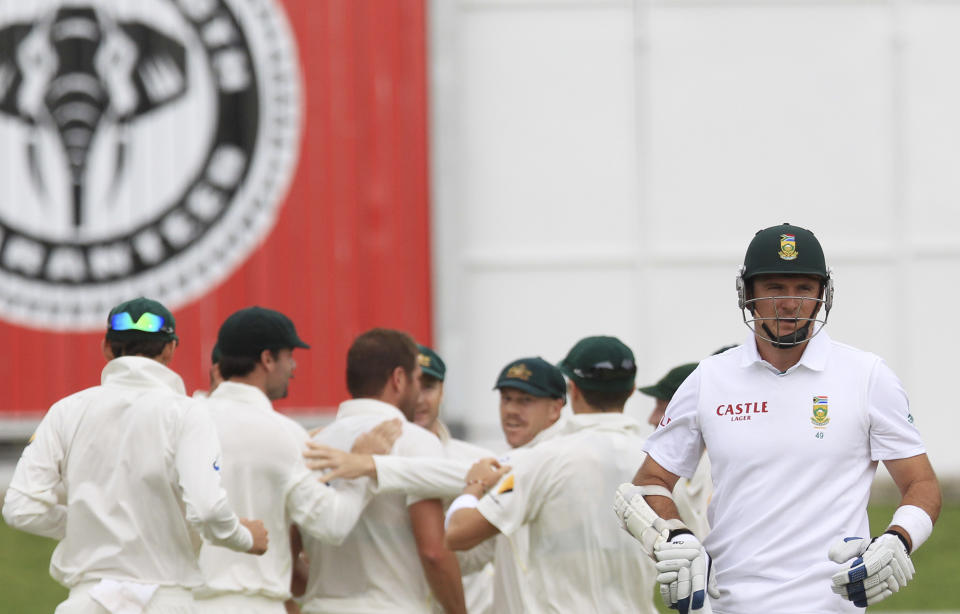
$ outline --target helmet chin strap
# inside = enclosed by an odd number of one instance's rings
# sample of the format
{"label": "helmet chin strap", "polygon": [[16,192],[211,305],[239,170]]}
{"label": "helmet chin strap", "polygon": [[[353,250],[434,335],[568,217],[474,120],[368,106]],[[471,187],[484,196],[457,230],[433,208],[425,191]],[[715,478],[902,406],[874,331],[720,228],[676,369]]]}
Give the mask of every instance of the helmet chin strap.
{"label": "helmet chin strap", "polygon": [[792,333],[788,333],[784,335],[778,336],[773,333],[766,323],[761,324],[761,328],[766,332],[773,347],[780,349],[793,347],[807,341],[807,337],[810,329],[810,321],[797,329]]}

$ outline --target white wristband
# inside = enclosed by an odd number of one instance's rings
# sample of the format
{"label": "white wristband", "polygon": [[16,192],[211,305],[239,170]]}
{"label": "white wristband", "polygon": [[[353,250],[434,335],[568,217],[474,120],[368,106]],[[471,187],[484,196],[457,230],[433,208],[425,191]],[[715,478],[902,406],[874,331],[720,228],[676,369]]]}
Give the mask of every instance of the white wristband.
{"label": "white wristband", "polygon": [[933,524],[932,520],[925,510],[917,506],[911,505],[901,505],[895,512],[891,521],[890,526],[898,526],[903,528],[909,534],[912,545],[911,552],[914,552],[928,539],[932,532]]}
{"label": "white wristband", "polygon": [[471,494],[461,494],[452,502],[447,511],[445,516],[444,529],[448,528],[452,515],[457,511],[461,509],[468,509],[477,508],[479,501],[477,497]]}

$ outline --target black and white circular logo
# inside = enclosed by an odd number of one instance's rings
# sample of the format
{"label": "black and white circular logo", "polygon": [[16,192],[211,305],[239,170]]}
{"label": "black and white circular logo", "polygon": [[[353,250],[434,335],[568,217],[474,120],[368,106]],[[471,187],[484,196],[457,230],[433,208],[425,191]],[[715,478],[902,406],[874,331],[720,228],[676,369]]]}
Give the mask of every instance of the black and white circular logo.
{"label": "black and white circular logo", "polygon": [[293,37],[278,0],[0,0],[0,318],[28,326],[72,330],[103,328],[107,312],[116,303],[140,294],[156,298],[173,308],[204,293],[244,261],[272,227],[295,167],[300,135],[300,76]]}

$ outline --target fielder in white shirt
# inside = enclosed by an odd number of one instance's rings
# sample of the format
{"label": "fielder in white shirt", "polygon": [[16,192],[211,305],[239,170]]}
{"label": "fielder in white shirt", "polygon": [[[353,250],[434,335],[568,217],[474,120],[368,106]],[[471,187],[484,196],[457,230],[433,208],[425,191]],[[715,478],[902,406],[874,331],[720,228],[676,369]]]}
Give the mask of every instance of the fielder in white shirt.
{"label": "fielder in white shirt", "polygon": [[71,395],[52,406],[19,461],[4,503],[3,515],[8,525],[59,540],[51,561],[51,576],[72,591],[56,610],[58,614],[146,613],[195,612],[191,588],[203,583],[196,556],[200,534],[210,542],[239,552],[264,553],[268,538],[261,522],[239,519],[229,505],[218,475],[222,465],[216,430],[207,413],[186,396],[182,379],[167,367],[178,343],[173,315],[157,301],[141,298],[120,304],[110,312],[107,331],[102,347],[108,362],[102,373],[102,384]]}
{"label": "fielder in white shirt", "polygon": [[609,497],[644,457],[642,450],[644,428],[636,420],[622,414],[624,404],[633,392],[636,368],[632,351],[614,337],[587,337],[576,344],[559,366],[569,378],[570,401],[574,414],[568,421],[564,435],[540,445],[512,461],[512,469],[490,492],[478,500],[493,464],[482,460],[468,473],[466,489],[448,510],[446,544],[455,549],[470,548],[499,533],[510,535],[523,526],[529,527],[529,567],[526,580],[530,590],[525,598],[529,612],[625,612],[656,613],[652,598],[655,574],[652,564],[636,565],[643,553],[638,544],[609,521]]}
{"label": "fielder in white shirt", "polygon": [[[296,367],[293,349],[310,347],[298,337],[292,320],[278,311],[257,307],[238,310],[224,321],[218,333],[218,366],[223,379],[204,403],[216,425],[223,452],[223,484],[233,507],[240,513],[262,519],[278,547],[272,548],[262,557],[241,556],[221,548],[204,546],[199,557],[206,583],[194,592],[206,612],[229,614],[284,614],[284,602],[291,598],[291,576],[295,559],[289,546],[292,523],[315,539],[339,544],[351,530],[370,497],[367,481],[349,482],[334,490],[306,468],[301,454],[309,437],[303,426],[273,410],[272,401],[285,398]],[[388,452],[393,440],[369,451]]]}
{"label": "fielder in white shirt", "polygon": [[[354,529],[339,546],[326,545],[304,535],[304,546],[310,561],[309,579],[303,601],[303,611],[309,614],[349,614],[391,612],[405,614],[428,614],[437,600],[446,612],[464,614],[465,608],[460,569],[455,554],[443,546],[443,510],[439,499],[424,499],[398,494],[377,494],[367,506]],[[373,329],[356,338],[347,353],[347,386],[353,399],[341,403],[335,420],[314,437],[315,441],[345,450],[350,448],[357,436],[384,421],[396,418],[403,420],[402,432],[393,449],[395,455],[442,457],[443,451],[439,440],[431,433],[411,422],[420,394],[420,370],[417,346],[407,334],[387,329]]]}
{"label": "fielder in white shirt", "polygon": [[[665,423],[647,441],[648,456],[631,485],[621,486],[614,504],[622,523],[659,562],[661,591],[681,612],[698,611],[709,593],[714,611],[723,614],[767,613],[800,614],[856,611],[898,592],[915,574],[909,554],[925,542],[940,511],[940,490],[899,380],[878,356],[832,341],[823,330],[832,302],[832,281],[818,240],[806,229],[786,224],[760,230],[749,245],[737,282],[740,308],[752,334],[743,345],[704,360],[680,387],[666,411]],[[691,475],[705,445],[712,464],[714,495],[709,508],[711,531],[702,545],[680,523],[669,493],[678,477]],[[877,463],[883,461],[903,497],[887,531],[870,541],[866,507]]]}
{"label": "fielder in white shirt", "polygon": [[[421,368],[421,397],[414,414],[414,422],[437,436],[441,443],[445,459],[457,461],[470,465],[482,458],[495,457],[493,453],[476,445],[452,437],[447,427],[439,418],[446,372],[446,365],[440,356],[431,348],[419,344],[418,360]],[[461,571],[467,614],[493,614],[493,584],[494,572],[493,565],[494,551],[492,542],[488,548],[479,548],[457,554]],[[448,507],[454,494],[443,496],[444,510]],[[434,611],[443,612],[437,603]],[[467,466],[460,475],[465,475]]]}
{"label": "fielder in white shirt", "polygon": [[[500,457],[499,462],[505,466],[531,449],[562,435],[567,421],[560,415],[565,399],[565,384],[562,373],[539,356],[513,360],[500,371],[495,388],[500,391],[500,417],[506,440],[513,450]],[[308,464],[316,470],[331,470],[329,476],[349,479],[368,476],[379,482],[377,492],[401,492],[409,496],[451,498],[460,494],[465,484],[464,478],[472,465],[471,460],[358,455],[346,453],[326,446],[311,444],[311,448],[305,455],[312,460]],[[526,581],[529,568],[529,543],[527,526],[523,526],[510,535],[501,534],[468,552],[472,561],[489,560],[492,549],[494,565],[492,613],[521,614],[532,610],[525,600],[529,600],[531,592]],[[497,482],[497,474],[484,475],[484,491]]]}

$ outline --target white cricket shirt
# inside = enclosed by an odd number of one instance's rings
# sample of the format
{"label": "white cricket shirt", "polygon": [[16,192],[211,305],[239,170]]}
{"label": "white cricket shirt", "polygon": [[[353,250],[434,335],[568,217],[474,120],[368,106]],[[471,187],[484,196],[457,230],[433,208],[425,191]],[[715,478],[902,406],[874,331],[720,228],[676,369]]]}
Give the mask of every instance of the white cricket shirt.
{"label": "white cricket shirt", "polygon": [[[486,543],[469,550],[456,552],[461,571],[465,602],[468,614],[491,614],[493,602],[493,586],[494,570],[493,566],[494,548],[492,543]],[[471,465],[482,458],[497,457],[494,453],[474,444],[451,437],[449,431],[443,423],[438,421],[439,438],[442,445],[445,459],[462,461]],[[443,502],[445,512],[458,492],[445,497]],[[441,605],[435,601],[433,611],[438,614],[442,614],[443,610]],[[465,470],[461,476],[467,475]]]}
{"label": "white cricket shirt", "polygon": [[675,486],[673,492],[674,501],[684,523],[702,541],[709,532],[710,528],[707,516],[708,505],[712,496],[713,492],[710,470],[710,462],[708,456],[703,453],[694,474],[690,479],[680,477]]}
{"label": "white cricket shirt", "polygon": [[712,466],[714,493],[709,508],[711,531],[703,543],[715,562],[721,598],[711,601],[717,614],[858,612],[858,608],[830,591],[830,578],[840,567],[826,558],[830,546],[844,536],[869,536],[866,505],[878,461],[912,457],[925,451],[899,380],[879,357],[833,341],[823,331],[809,341],[799,363],[782,374],[760,358],[754,340],[703,361],[679,388],[666,411],[666,425],[659,427],[647,441],[646,450],[661,466],[681,477],[692,474],[705,444]]}
{"label": "white cricket shirt", "polygon": [[258,595],[282,601],[290,597],[292,559],[289,544],[289,526],[296,523],[303,533],[325,541],[340,542],[352,528],[369,498],[366,479],[344,482],[340,491],[321,483],[319,473],[314,474],[306,468],[302,454],[309,436],[304,428],[294,421],[276,412],[267,396],[258,387],[225,380],[203,403],[214,420],[222,447],[222,480],[232,506],[240,516],[262,520],[267,528],[271,546],[263,556],[251,556],[208,545],[201,549],[200,562],[206,584],[195,592],[200,597],[228,594]]}
{"label": "white cricket shirt", "polygon": [[[343,614],[394,612],[399,614],[431,612],[431,593],[424,574],[413,534],[407,507],[421,499],[395,493],[375,495],[362,514],[354,529],[340,546],[325,545],[304,535],[304,546],[310,559],[310,575],[303,601],[303,612],[310,614],[322,613]],[[335,420],[314,437],[314,441],[348,451],[356,437],[384,421],[398,418],[403,420],[403,430],[392,451],[394,455],[443,457],[440,441],[430,432],[408,421],[396,407],[374,399],[353,399],[341,403]]]}
{"label": "white cricket shirt", "polygon": [[[463,490],[465,476],[472,465],[471,461],[450,459],[443,461],[374,456],[377,473],[379,491],[410,493],[422,497],[452,498]],[[511,535],[498,535],[492,538],[494,567],[492,612],[499,614],[521,614],[528,611],[523,599],[530,592],[523,580],[528,570],[528,543],[527,526],[522,526]],[[541,431],[529,442],[500,456],[499,461],[504,465],[510,465],[529,450],[542,443],[558,437],[564,433],[568,425],[566,416],[562,416],[558,421]],[[475,552],[482,545],[468,551]]]}
{"label": "white cricket shirt", "polygon": [[[252,546],[252,537],[229,506],[219,478],[220,448],[213,422],[197,402],[186,397],[182,378],[159,362],[145,357],[120,357],[109,361],[102,372],[102,384],[69,396],[54,404],[40,423],[34,441],[22,452],[4,503],[3,516],[12,527],[61,540],[51,559],[50,574],[65,587],[106,578],[158,585],[192,587],[203,582],[196,560],[199,538],[191,526],[214,543],[244,552]],[[65,492],[65,502],[58,500],[58,492]]]}
{"label": "white cricket shirt", "polygon": [[610,502],[618,486],[631,479],[645,457],[642,449],[644,428],[634,419],[621,413],[574,414],[568,421],[567,434],[539,445],[514,460],[511,472],[479,502],[477,510],[504,534],[510,536],[526,525],[529,529],[528,570],[526,576],[528,612],[625,612],[656,613],[651,596],[656,574],[652,561],[643,552],[638,542],[619,528],[611,511]]}

